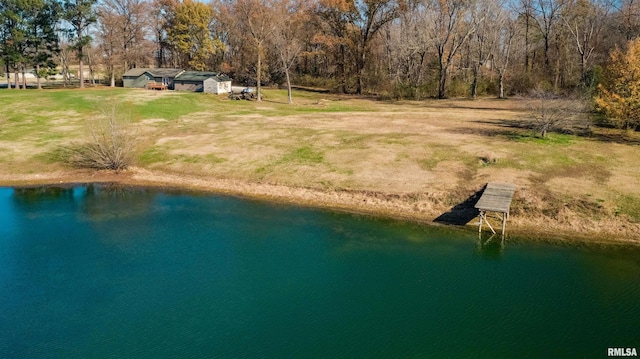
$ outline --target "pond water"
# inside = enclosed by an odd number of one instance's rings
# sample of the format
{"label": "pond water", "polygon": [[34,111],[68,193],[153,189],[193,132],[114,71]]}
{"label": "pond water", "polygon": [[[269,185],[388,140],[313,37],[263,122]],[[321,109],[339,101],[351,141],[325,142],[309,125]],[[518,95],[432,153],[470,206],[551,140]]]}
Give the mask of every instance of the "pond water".
{"label": "pond water", "polygon": [[507,242],[505,249],[493,245],[481,246],[474,232],[445,227],[436,227],[220,196],[95,185],[66,188],[0,188],[0,358],[423,358],[427,357],[476,358],[522,357],[543,358],[607,357],[607,347],[640,347],[640,250],[632,248],[596,249]]}

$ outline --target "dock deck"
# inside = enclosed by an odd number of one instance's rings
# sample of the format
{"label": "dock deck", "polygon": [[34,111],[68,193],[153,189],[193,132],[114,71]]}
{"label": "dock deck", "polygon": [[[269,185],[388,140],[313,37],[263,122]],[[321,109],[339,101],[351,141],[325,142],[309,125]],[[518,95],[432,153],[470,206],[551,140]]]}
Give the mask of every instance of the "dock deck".
{"label": "dock deck", "polygon": [[485,188],[481,197],[474,207],[479,210],[479,231],[481,234],[483,222],[487,224],[487,225],[494,234],[496,233],[489,222],[487,218],[486,212],[496,212],[502,214],[502,237],[504,237],[506,225],[513,196],[515,192],[516,186],[512,184],[500,183],[488,183]]}

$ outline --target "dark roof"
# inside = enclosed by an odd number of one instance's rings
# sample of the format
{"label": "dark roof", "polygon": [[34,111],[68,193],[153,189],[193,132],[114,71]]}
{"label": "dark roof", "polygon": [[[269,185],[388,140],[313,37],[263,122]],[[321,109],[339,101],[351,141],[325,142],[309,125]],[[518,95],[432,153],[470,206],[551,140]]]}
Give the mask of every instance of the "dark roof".
{"label": "dark roof", "polygon": [[183,69],[173,68],[155,68],[153,69],[148,69],[147,73],[148,72],[155,77],[176,77],[185,71]]}
{"label": "dark roof", "polygon": [[132,68],[124,73],[123,76],[132,77],[136,77],[140,76],[150,69],[146,68]]}
{"label": "dark roof", "polygon": [[123,76],[130,77],[137,77],[143,75],[145,72],[148,73],[154,77],[175,77],[184,71],[183,69],[173,68],[133,68],[124,73]]}
{"label": "dark roof", "polygon": [[185,71],[176,77],[176,80],[181,81],[203,81],[212,78],[219,82],[231,81],[231,78],[224,74],[213,72],[189,71]]}

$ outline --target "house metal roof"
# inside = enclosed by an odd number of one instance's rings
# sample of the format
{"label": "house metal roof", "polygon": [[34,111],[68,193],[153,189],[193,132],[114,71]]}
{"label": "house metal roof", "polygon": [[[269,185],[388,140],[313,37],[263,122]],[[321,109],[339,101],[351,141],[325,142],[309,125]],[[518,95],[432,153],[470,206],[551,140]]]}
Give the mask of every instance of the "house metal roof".
{"label": "house metal roof", "polygon": [[181,81],[202,81],[206,80],[213,77],[216,81],[221,82],[231,81],[231,78],[224,74],[213,72],[189,71],[185,71],[176,77],[176,80]]}
{"label": "house metal roof", "polygon": [[153,69],[148,69],[147,73],[148,72],[155,77],[176,77],[185,71],[183,69],[173,68],[155,68]]}
{"label": "house metal roof", "polygon": [[173,68],[133,68],[124,73],[122,77],[137,77],[143,75],[145,72],[148,73],[154,77],[175,77],[184,71],[183,69]]}
{"label": "house metal roof", "polygon": [[123,76],[124,77],[136,77],[140,76],[150,69],[146,68],[132,68],[124,73]]}

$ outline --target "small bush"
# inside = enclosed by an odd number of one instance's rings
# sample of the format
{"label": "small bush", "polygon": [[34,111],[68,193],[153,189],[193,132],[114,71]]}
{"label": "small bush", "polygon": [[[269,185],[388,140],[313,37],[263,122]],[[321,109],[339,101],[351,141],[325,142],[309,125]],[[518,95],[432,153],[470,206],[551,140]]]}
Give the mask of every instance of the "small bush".
{"label": "small bush", "polygon": [[336,88],[338,85],[336,79],[332,77],[317,77],[309,75],[296,76],[296,84],[304,86],[321,88],[330,89]]}
{"label": "small bush", "polygon": [[72,166],[81,168],[104,169],[119,171],[125,169],[131,165],[136,154],[135,138],[128,124],[128,122],[119,111],[115,104],[107,109],[101,109],[101,115],[89,124],[88,133],[88,139],[82,143],[75,143],[64,149],[64,161]]}
{"label": "small bush", "polygon": [[470,96],[470,83],[469,83],[463,79],[454,77],[448,81],[447,88],[447,97],[453,98],[468,97]]}
{"label": "small bush", "polygon": [[509,83],[504,85],[510,85],[510,89],[507,93],[511,96],[518,95],[529,95],[532,88],[536,88],[535,81],[532,74],[526,73],[527,74],[514,75]]}
{"label": "small bush", "polygon": [[498,159],[495,154],[490,152],[488,152],[481,154],[478,158],[481,166],[488,166],[496,164],[498,161]]}
{"label": "small bush", "polygon": [[406,82],[400,81],[394,81],[391,85],[388,91],[390,97],[396,100],[422,100],[428,96],[423,94],[428,93],[428,89],[425,88],[425,86],[415,86]]}

